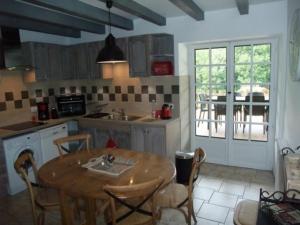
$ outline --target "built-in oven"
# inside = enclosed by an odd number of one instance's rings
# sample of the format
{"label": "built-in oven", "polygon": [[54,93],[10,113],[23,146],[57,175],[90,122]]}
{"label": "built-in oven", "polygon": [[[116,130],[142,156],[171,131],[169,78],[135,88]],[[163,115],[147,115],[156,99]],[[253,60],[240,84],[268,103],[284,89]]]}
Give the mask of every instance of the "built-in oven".
{"label": "built-in oven", "polygon": [[60,96],[56,97],[56,98],[58,113],[60,117],[73,116],[80,115],[84,115],[86,112],[85,96],[83,95],[72,95],[68,96]]}

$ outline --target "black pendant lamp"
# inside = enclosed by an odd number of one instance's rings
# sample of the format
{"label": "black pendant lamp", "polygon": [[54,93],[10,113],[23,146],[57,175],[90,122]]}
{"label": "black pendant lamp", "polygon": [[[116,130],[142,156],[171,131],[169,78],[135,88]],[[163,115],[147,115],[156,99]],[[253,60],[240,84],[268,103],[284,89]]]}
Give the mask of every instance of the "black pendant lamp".
{"label": "black pendant lamp", "polygon": [[112,0],[107,0],[106,3],[107,9],[108,7],[109,19],[109,34],[106,38],[105,41],[105,45],[104,47],[99,53],[96,60],[96,63],[118,63],[124,62],[128,61],[126,60],[122,51],[116,44],[115,42],[115,38],[111,33],[111,17],[110,10],[113,4]]}

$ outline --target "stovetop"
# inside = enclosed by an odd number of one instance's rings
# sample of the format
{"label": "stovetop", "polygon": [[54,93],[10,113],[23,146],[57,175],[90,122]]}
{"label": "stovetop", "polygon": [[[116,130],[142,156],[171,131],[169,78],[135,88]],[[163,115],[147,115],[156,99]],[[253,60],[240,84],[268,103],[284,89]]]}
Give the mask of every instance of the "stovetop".
{"label": "stovetop", "polygon": [[8,126],[0,127],[0,129],[2,129],[14,131],[18,131],[25,130],[31,128],[32,128],[46,124],[43,122],[37,122],[31,121],[27,121],[25,122],[10,125]]}

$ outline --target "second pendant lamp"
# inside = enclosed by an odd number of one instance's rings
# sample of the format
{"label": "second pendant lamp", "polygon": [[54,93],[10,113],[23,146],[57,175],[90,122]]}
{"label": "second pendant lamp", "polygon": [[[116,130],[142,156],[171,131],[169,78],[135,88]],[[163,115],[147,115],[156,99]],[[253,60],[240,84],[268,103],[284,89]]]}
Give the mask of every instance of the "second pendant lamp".
{"label": "second pendant lamp", "polygon": [[106,3],[106,7],[108,8],[109,22],[109,33],[105,40],[105,46],[100,51],[97,57],[96,62],[97,63],[119,63],[128,61],[125,58],[123,53],[121,49],[116,45],[115,38],[111,33],[111,18],[110,9],[112,8],[113,2],[112,0],[107,0]]}

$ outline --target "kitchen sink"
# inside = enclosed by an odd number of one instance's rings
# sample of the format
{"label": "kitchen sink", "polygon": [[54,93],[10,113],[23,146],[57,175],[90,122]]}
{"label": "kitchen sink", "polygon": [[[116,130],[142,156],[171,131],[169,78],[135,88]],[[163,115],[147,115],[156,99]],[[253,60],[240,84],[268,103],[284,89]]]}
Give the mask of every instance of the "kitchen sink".
{"label": "kitchen sink", "polygon": [[99,112],[100,113],[95,113],[89,114],[84,116],[84,118],[101,118],[111,115],[109,113]]}
{"label": "kitchen sink", "polygon": [[124,116],[120,116],[114,117],[111,113],[111,115],[106,116],[101,119],[113,120],[126,121],[134,121],[142,118],[142,116],[128,115]]}
{"label": "kitchen sink", "polygon": [[139,121],[144,122],[153,122],[157,121],[157,119],[151,118],[146,118]]}

